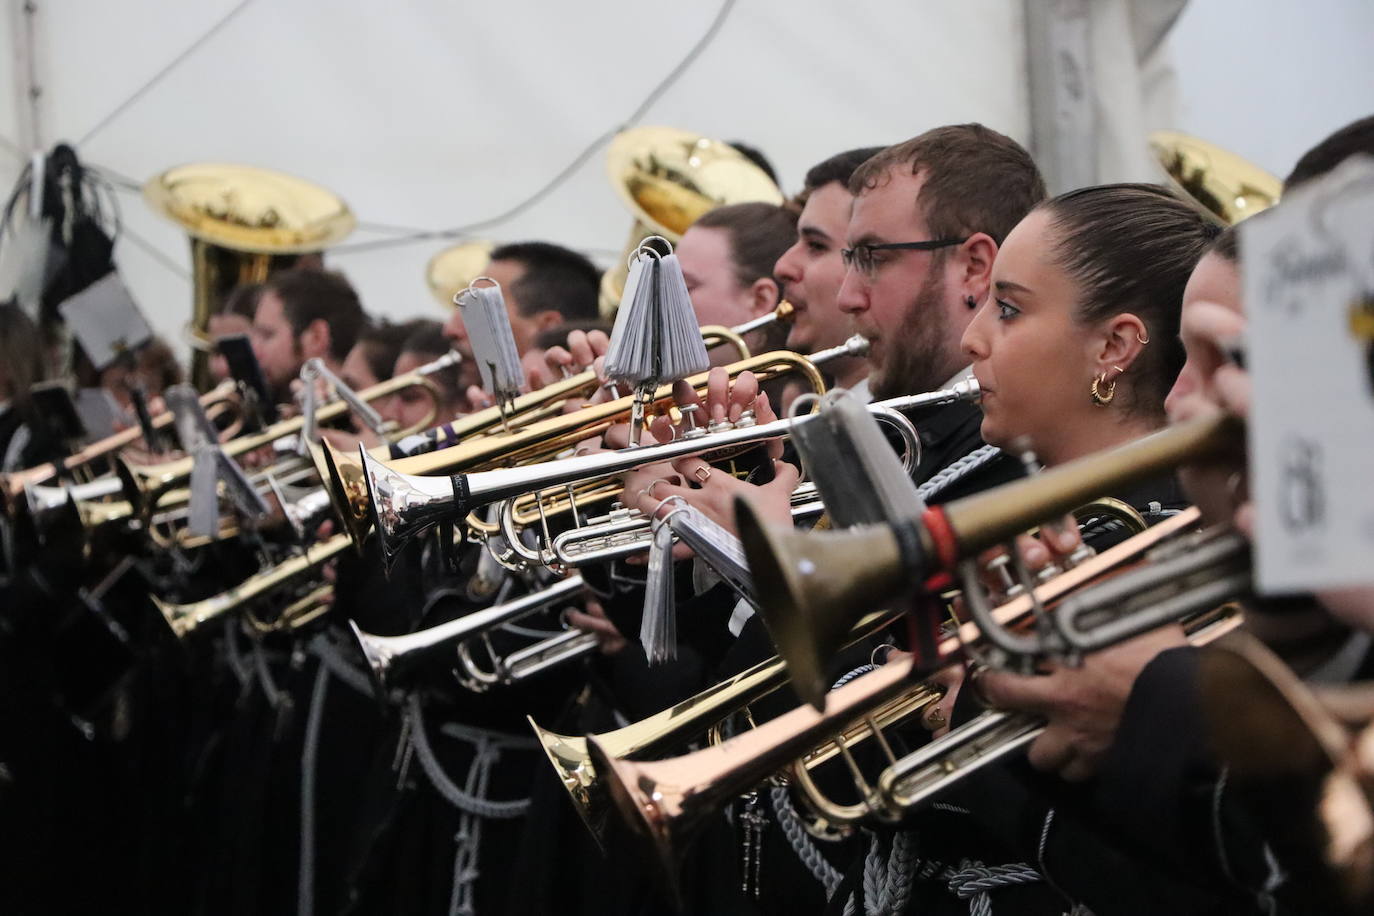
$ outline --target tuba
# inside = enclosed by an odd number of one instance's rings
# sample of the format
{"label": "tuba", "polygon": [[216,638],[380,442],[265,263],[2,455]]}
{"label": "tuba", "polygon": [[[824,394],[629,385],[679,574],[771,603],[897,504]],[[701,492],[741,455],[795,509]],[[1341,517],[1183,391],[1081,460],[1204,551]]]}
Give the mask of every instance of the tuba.
{"label": "tuba", "polygon": [[1149,135],[1150,147],[1163,174],[1164,182],[1177,196],[1190,203],[1210,219],[1224,226],[1231,226],[1277,203],[1282,189],[1279,179],[1240,157],[1204,140],[1177,131],[1155,131]]}
{"label": "tuba", "polygon": [[661,236],[676,245],[687,228],[706,212],[719,206],[754,201],[782,204],[784,195],[766,173],[729,144],[673,127],[639,127],[620,132],[611,143],[607,156],[607,171],[612,187],[635,219],[624,254],[603,274],[600,291],[601,313],[610,315],[618,307],[628,274],[628,258],[647,236]]}
{"label": "tuba", "polygon": [[202,392],[209,387],[209,358],[215,344],[207,334],[211,313],[226,293],[238,285],[264,282],[271,272],[296,265],[303,256],[319,253],[345,238],[357,224],[354,215],[341,199],[323,188],[290,175],[245,165],[214,163],[199,163],[174,167],[150,179],[143,187],[144,199],[153,210],[181,226],[191,237],[193,280],[193,314],[187,329],[192,348],[191,383]]}

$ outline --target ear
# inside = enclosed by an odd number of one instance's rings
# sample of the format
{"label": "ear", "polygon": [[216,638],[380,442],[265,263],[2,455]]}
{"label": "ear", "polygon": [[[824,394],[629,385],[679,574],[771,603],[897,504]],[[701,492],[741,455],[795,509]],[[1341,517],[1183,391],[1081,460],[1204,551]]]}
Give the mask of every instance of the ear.
{"label": "ear", "polygon": [[773,311],[776,307],[780,297],[780,291],[776,281],[769,277],[763,277],[754,281],[749,291],[750,299],[749,306],[751,315],[758,317]]}
{"label": "ear", "polygon": [[560,326],[565,323],[564,316],[557,311],[550,309],[546,309],[536,314],[533,319],[536,329],[536,333],[555,328]]}
{"label": "ear", "polygon": [[324,358],[328,357],[330,351],[331,333],[328,323],[323,319],[317,318],[309,323],[300,336],[300,347],[307,359],[317,357]]}
{"label": "ear", "polygon": [[986,233],[977,232],[970,236],[959,248],[961,257],[956,261],[960,266],[961,275],[957,279],[961,288],[960,301],[971,295],[977,303],[981,303],[985,300],[991,283],[991,272],[998,250],[998,244]]}
{"label": "ear", "polygon": [[1119,369],[1124,375],[1147,346],[1140,341],[1149,339],[1146,325],[1139,317],[1131,313],[1122,313],[1104,321],[1095,356],[1098,372],[1107,372],[1114,376],[1113,369]]}

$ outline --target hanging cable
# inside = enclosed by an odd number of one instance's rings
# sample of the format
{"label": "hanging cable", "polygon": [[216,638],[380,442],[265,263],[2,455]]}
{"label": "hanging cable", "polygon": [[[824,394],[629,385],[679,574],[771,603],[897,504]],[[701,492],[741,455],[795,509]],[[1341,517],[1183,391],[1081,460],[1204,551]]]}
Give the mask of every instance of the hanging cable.
{"label": "hanging cable", "polygon": [[394,238],[337,246],[330,251],[331,256],[390,247],[421,241],[456,238],[503,223],[525,212],[541,202],[560,187],[598,151],[610,142],[620,132],[634,125],[668,89],[672,87],[714,40],[736,4],[736,0],[725,0],[708,28],[680,61],[660,80],[627,118],[600,134],[551,179],[527,198],[495,216],[449,229],[418,232]]}
{"label": "hanging cable", "polygon": [[78,148],[84,146],[89,140],[148,92],[173,70],[225,27],[229,22],[240,14],[254,0],[242,0],[238,4],[183,51],[174,58],[120,104],[85,133],[77,143]]}

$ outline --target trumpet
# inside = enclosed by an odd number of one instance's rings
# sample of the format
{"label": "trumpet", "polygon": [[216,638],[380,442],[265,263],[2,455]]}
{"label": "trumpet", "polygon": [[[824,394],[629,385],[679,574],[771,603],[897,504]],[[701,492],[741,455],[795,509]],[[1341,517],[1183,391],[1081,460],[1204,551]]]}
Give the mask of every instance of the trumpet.
{"label": "trumpet", "polygon": [[[846,632],[858,608],[873,607],[937,570],[955,572],[961,561],[1009,539],[1048,518],[1057,518],[1101,494],[1167,473],[1182,462],[1233,451],[1243,443],[1242,423],[1232,417],[1216,416],[1180,424],[1112,449],[1049,469],[1033,477],[926,510],[921,518],[896,526],[863,526],[840,531],[801,533],[767,531],[743,499],[736,503],[737,523],[761,597],[760,612],[781,655],[787,659],[798,694],[818,709],[825,693],[824,664],[838,636]],[[827,572],[847,560],[855,576],[835,576]]]}
{"label": "trumpet", "polygon": [[595,649],[596,637],[570,630],[537,646],[538,651],[524,650],[497,664],[497,672],[485,672],[473,663],[465,645],[468,640],[483,638],[491,631],[579,594],[584,586],[581,577],[575,575],[560,580],[552,585],[509,602],[469,614],[431,628],[404,636],[384,637],[364,632],[351,620],[350,625],[366,660],[379,696],[384,695],[391,683],[411,672],[419,661],[438,650],[457,644],[459,656],[467,670],[476,673],[464,679],[465,685],[479,692],[496,683],[523,680],[551,666]]}
{"label": "trumpet", "polygon": [[[135,426],[120,431],[91,444],[62,460],[0,475],[0,501],[8,514],[13,514],[26,489],[47,483],[65,474],[71,474],[136,442],[142,435],[141,427]],[[207,411],[224,407],[239,407],[238,395],[233,380],[228,380],[199,397],[200,403]],[[151,419],[154,430],[167,429],[174,421],[174,414],[169,410],[160,413]]]}
{"label": "trumpet", "polygon": [[[195,463],[192,456],[150,466],[139,466],[117,460],[117,469],[125,484],[126,498],[146,517],[156,508],[163,494],[188,480]],[[369,401],[388,396],[412,386],[419,386],[429,392],[433,405],[429,416],[412,428],[397,435],[405,435],[429,427],[433,422],[439,401],[437,391],[426,377],[457,364],[462,358],[457,352],[451,352],[410,372],[382,382],[358,392],[360,400]],[[275,443],[279,440],[299,433],[305,424],[305,416],[295,416],[278,422],[255,434],[238,437],[222,445],[227,456],[236,457]],[[350,408],[346,401],[338,400],[321,406],[315,413],[316,422],[325,422],[343,416]]]}
{"label": "trumpet", "polygon": [[[682,702],[638,722],[588,738],[556,734],[528,719],[546,754],[570,796],[575,809],[599,843],[604,840],[613,806],[604,780],[599,777],[587,745],[594,739],[606,753],[619,759],[642,759],[688,743],[722,720],[784,685],[787,679],[786,665],[777,657],[762,662]],[[853,642],[878,632],[893,619],[893,615],[880,612],[868,615],[850,635]]]}
{"label": "trumpet", "polygon": [[[873,711],[899,698],[930,690],[919,682],[989,637],[990,632],[1028,619],[1057,625],[1043,610],[1047,603],[1077,595],[1081,610],[1068,612],[1078,626],[1088,626],[1094,649],[1157,624],[1168,615],[1186,616],[1211,606],[1218,594],[1207,571],[1194,569],[1181,590],[1166,597],[1167,610],[1146,604],[1122,609],[1117,602],[1120,586],[1094,595],[1093,589],[1113,586],[1111,575],[1121,564],[1145,560],[1141,567],[1121,577],[1141,575],[1157,584],[1175,576],[1150,551],[1195,525],[1199,514],[1191,509],[1092,558],[988,613],[987,627],[971,621],[940,641],[933,655],[921,664],[913,657],[889,663],[825,695],[819,710],[806,705],[716,746],[665,761],[638,763],[618,757],[615,748],[590,738],[589,747],[595,770],[606,778],[608,791],[627,821],[650,840],[671,881],[685,846],[722,804],[803,756],[853,723],[877,734]],[[975,719],[975,728],[944,744],[937,743],[902,762],[893,758],[885,742],[881,742],[890,764],[875,786],[860,784],[863,808],[876,817],[895,818],[908,805],[929,799],[981,763],[990,761],[1010,751],[991,739],[1000,727],[1012,742],[1026,743],[1039,723],[1024,719]],[[1234,614],[1214,618],[1196,638],[1210,639],[1239,623]],[[1236,557],[1228,553],[1217,574],[1227,576]],[[822,814],[850,815],[845,809],[831,810],[822,802]],[[1179,553],[1187,558],[1189,544]]]}
{"label": "trumpet", "polygon": [[302,554],[290,558],[276,566],[258,573],[236,586],[210,598],[187,604],[175,604],[151,595],[152,600],[174,634],[180,639],[185,639],[203,624],[232,612],[250,602],[286,586],[297,582],[306,575],[317,570],[348,547],[349,540],[346,534],[338,534],[326,541],[306,548]]}
{"label": "trumpet", "polygon": [[[399,461],[389,466],[361,451],[369,508],[379,535],[384,563],[389,570],[406,542],[444,520],[462,517],[475,508],[535,490],[614,475],[648,464],[667,461],[729,447],[750,445],[783,435],[801,423],[810,421],[811,414],[662,443],[561,459],[523,467],[504,468],[446,477],[427,477],[398,472]],[[977,381],[961,381],[949,389],[898,398],[870,405],[870,409],[891,418],[890,411],[900,412],[978,398]]]}
{"label": "trumpet", "polygon": [[[553,419],[571,399],[590,396],[602,384],[595,372],[589,369],[515,399],[507,406],[497,405],[474,412],[454,422],[426,432],[424,441],[400,460],[415,459],[401,466],[400,470],[420,472],[449,468],[442,460],[420,461],[421,456],[447,451],[456,445],[499,430],[509,435],[514,427],[524,427]],[[315,456],[323,478],[327,480],[336,515],[340,518],[360,549],[370,524],[362,465],[358,459],[338,451],[325,442]],[[752,358],[740,330],[708,325],[700,330],[708,349],[725,344],[734,346],[744,361]],[[867,350],[867,341],[856,336],[835,350],[837,355],[860,355]],[[394,457],[389,451],[371,450],[374,458]],[[488,460],[500,460],[500,448],[486,454]],[[813,358],[813,363],[829,357],[822,353]]]}

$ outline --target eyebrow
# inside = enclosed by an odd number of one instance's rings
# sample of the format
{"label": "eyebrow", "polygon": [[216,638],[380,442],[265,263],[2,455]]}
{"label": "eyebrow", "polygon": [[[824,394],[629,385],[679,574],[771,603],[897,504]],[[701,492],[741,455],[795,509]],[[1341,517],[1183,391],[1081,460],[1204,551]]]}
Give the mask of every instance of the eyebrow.
{"label": "eyebrow", "polygon": [[876,235],[870,232],[864,234],[856,239],[849,242],[851,247],[857,247],[862,245],[871,246],[885,244],[884,239],[880,236]]}
{"label": "eyebrow", "polygon": [[806,225],[799,227],[799,235],[808,238],[812,238],[825,241],[831,241],[831,236],[822,229],[816,226]]}
{"label": "eyebrow", "polygon": [[1021,284],[1011,281],[1000,280],[994,282],[994,286],[1000,291],[1015,291],[1030,294],[1034,294],[1031,289]]}

